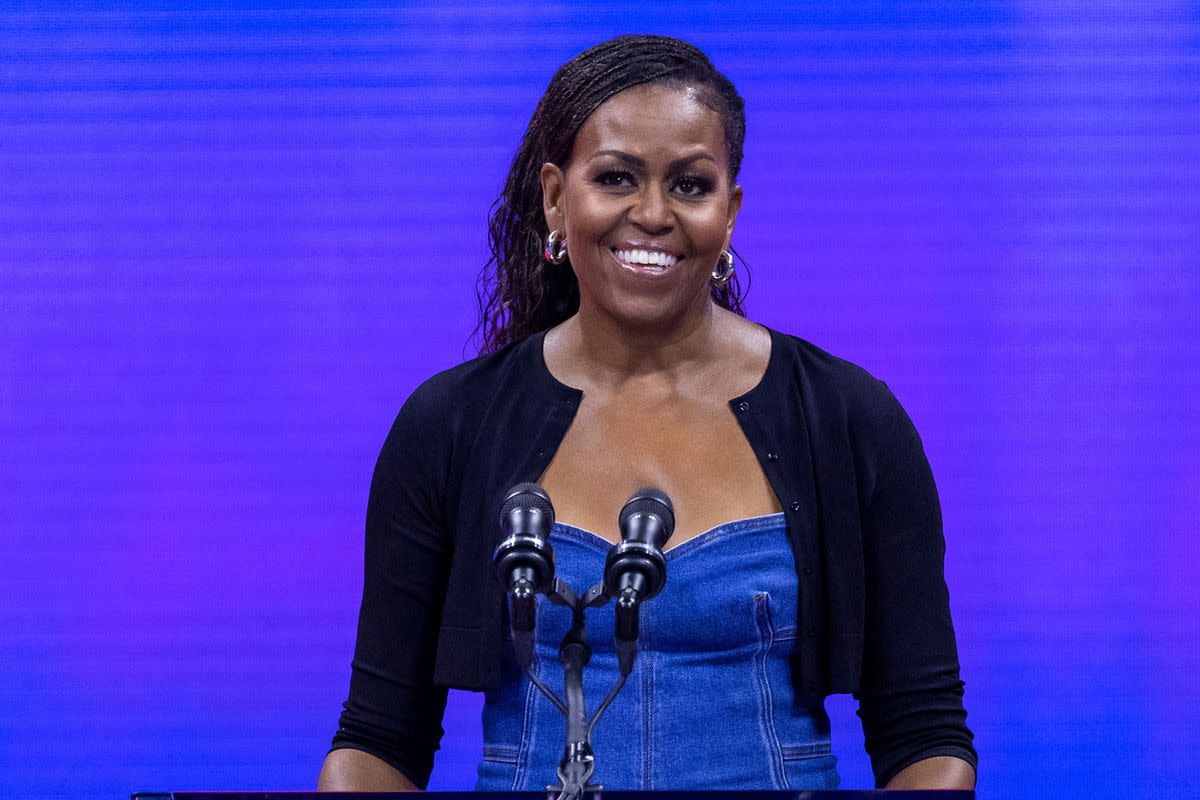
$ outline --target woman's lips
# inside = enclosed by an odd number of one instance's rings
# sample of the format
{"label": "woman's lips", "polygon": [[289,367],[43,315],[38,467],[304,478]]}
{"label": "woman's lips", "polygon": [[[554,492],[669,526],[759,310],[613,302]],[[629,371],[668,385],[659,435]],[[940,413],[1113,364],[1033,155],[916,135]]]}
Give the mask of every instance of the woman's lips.
{"label": "woman's lips", "polygon": [[675,270],[684,258],[678,256],[673,264],[667,265],[634,263],[626,262],[620,257],[616,248],[610,248],[610,254],[612,258],[620,268],[627,272],[644,277],[655,278],[661,277]]}

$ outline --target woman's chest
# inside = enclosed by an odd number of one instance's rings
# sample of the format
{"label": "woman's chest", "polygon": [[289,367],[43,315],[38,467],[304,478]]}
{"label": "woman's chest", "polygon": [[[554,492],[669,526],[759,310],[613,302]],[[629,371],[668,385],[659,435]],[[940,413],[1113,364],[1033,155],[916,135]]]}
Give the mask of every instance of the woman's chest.
{"label": "woman's chest", "polygon": [[559,520],[594,532],[612,541],[619,539],[616,519],[623,504],[638,487],[654,486],[666,492],[675,507],[676,531],[669,544],[673,546],[726,521],[777,512],[782,508],[731,408],[722,402],[680,398],[654,399],[631,397],[590,400],[585,398],[540,481],[551,497]]}

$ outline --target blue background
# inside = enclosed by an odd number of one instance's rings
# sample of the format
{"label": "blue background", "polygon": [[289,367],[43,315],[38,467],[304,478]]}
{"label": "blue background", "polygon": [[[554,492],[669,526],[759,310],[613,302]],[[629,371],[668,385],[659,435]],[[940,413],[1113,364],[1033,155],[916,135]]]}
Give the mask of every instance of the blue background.
{"label": "blue background", "polygon": [[[948,546],[947,571],[985,797],[1183,797],[1200,771],[1200,536],[1200,5],[1194,2],[907,2],[828,3],[634,2],[325,7],[319,4],[6,4],[0,14],[0,796],[119,797],[140,789],[311,789],[346,694],[361,582],[362,522],[373,459],[400,404],[422,379],[469,356],[487,212],[532,109],[556,66],[588,45],[625,31],[677,34],[700,44],[747,98],[749,125],[737,246],[751,266],[750,317],[805,338],[887,380],[920,430],[941,494]],[[477,695],[454,693],[432,787],[470,787],[480,744]],[[851,699],[829,700],[845,787],[871,785]]]}

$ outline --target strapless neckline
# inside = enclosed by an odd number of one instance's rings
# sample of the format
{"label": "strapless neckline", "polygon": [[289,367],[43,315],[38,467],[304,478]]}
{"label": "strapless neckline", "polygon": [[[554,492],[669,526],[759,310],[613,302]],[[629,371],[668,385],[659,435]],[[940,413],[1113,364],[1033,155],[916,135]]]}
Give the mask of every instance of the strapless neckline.
{"label": "strapless neckline", "polygon": [[[663,551],[666,558],[671,559],[713,543],[730,535],[755,531],[785,523],[785,513],[781,511],[768,514],[732,520],[716,525],[697,534],[678,544],[669,546]],[[553,528],[571,533],[576,540],[606,552],[614,543],[599,534],[585,528],[560,521],[556,521]]]}

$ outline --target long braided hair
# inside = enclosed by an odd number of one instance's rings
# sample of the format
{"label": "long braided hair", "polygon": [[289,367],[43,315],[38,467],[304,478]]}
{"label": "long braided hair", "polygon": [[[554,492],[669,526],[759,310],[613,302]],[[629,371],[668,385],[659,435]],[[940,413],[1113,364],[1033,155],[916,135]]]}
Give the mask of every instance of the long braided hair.
{"label": "long braided hair", "polygon": [[[570,155],[576,133],[597,107],[610,97],[633,86],[653,83],[696,88],[698,101],[720,114],[727,153],[730,185],[734,185],[741,166],[745,133],[744,102],[734,87],[697,47],[679,39],[652,35],[626,35],[600,43],[572,58],[557,70],[535,110],[513,160],[502,192],[492,206],[489,218],[489,246],[491,257],[480,273],[477,285],[480,319],[474,335],[482,337],[480,353],[486,355],[537,332],[551,328],[574,314],[579,306],[578,282],[566,263],[551,269],[544,268],[543,241],[548,232],[544,212],[539,170],[547,162],[564,167]],[[744,295],[737,274],[724,285],[710,287],[714,302],[744,317]]]}

